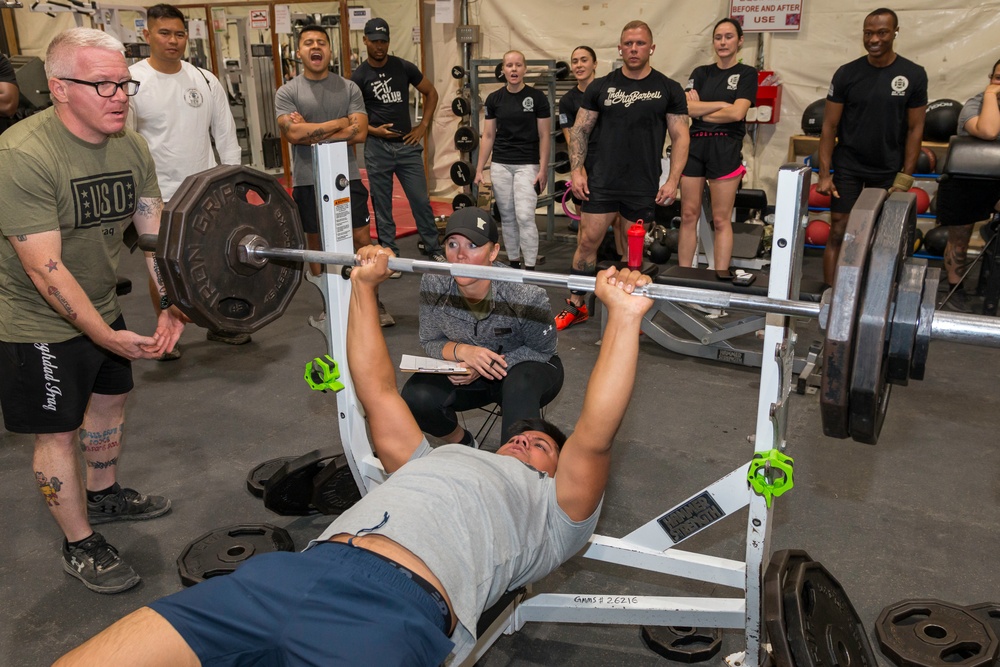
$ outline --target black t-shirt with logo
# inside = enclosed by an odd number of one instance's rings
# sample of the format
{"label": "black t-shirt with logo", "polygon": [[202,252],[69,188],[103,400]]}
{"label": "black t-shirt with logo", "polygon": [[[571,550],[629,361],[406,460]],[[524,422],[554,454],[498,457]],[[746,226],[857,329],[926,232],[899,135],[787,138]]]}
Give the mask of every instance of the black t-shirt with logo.
{"label": "black t-shirt with logo", "polygon": [[[688,88],[697,91],[700,100],[706,102],[720,101],[732,104],[739,99],[748,99],[753,107],[756,100],[758,84],[757,70],[740,62],[728,69],[720,69],[716,63],[695,68],[688,83]],[[731,138],[742,139],[746,134],[746,125],[744,120],[727,123],[715,123],[693,118],[690,130],[692,134],[696,132],[726,132]]]}
{"label": "black t-shirt with logo", "polygon": [[538,119],[551,118],[551,109],[545,93],[525,84],[522,89],[516,93],[510,93],[505,85],[488,96],[485,102],[485,119],[496,119],[496,132],[491,159],[498,164],[539,164],[539,148]]}
{"label": "black t-shirt with logo", "polygon": [[866,56],[841,66],[833,77],[827,100],[844,106],[837,132],[838,141],[833,154],[833,169],[851,173],[878,176],[887,176],[902,170],[905,154],[908,110],[927,105],[927,76],[924,68],[899,55],[888,67],[878,68],[871,65]]}
{"label": "black t-shirt with logo", "polygon": [[584,92],[582,108],[599,113],[595,131],[599,132],[596,148],[589,148],[585,164],[587,171],[589,189],[598,189],[608,194],[649,196],[658,190],[662,156],[667,130],[667,114],[684,115],[688,113],[685,95],[680,84],[655,70],[642,79],[634,80],[625,76],[619,68],[604,77],[596,80]]}
{"label": "black t-shirt with logo", "polygon": [[[374,68],[366,60],[352,73],[351,80],[361,88],[370,127],[392,123],[392,128],[406,134],[411,130],[411,123],[409,101],[409,85],[416,86],[425,78],[416,65],[395,56],[389,56],[384,67]],[[402,135],[396,141],[402,141]]]}

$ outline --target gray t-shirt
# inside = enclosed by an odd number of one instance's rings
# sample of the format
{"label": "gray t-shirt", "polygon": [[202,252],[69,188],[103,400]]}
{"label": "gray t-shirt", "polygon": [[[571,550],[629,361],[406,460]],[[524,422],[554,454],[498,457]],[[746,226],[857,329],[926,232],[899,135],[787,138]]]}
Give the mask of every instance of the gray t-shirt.
{"label": "gray t-shirt", "polygon": [[[322,80],[312,80],[300,75],[278,89],[275,96],[276,115],[280,116],[298,111],[308,123],[320,123],[358,113],[367,115],[361,91],[355,83],[336,74],[331,73]],[[314,185],[311,145],[297,145],[291,144],[293,186]],[[356,160],[354,146],[348,146],[349,178],[358,181],[361,177]]]}
{"label": "gray t-shirt", "polygon": [[541,579],[583,548],[595,529],[600,507],[586,521],[572,522],[556,501],[555,480],[513,458],[458,445],[445,445],[432,450],[425,438],[410,460],[382,484],[334,521],[316,541],[323,541],[339,533],[354,533],[383,524],[375,532],[400,543],[422,560],[441,582],[450,597],[459,622],[451,638],[456,645],[450,659],[457,664],[474,648],[476,626],[481,612],[495,603],[507,591]]}
{"label": "gray t-shirt", "polygon": [[[965,127],[966,123],[973,118],[980,115],[985,94],[981,92],[968,100],[963,107],[960,114],[958,122],[957,133],[960,136],[971,136]],[[1000,141],[999,135],[994,141]]]}

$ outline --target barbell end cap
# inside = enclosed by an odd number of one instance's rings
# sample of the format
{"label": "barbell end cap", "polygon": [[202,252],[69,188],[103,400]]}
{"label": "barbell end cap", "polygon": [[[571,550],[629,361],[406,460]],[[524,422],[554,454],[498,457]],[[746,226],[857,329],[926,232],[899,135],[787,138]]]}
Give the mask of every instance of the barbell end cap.
{"label": "barbell end cap", "polygon": [[138,246],[142,251],[149,252],[155,252],[158,240],[158,236],[153,234],[143,234],[138,237]]}

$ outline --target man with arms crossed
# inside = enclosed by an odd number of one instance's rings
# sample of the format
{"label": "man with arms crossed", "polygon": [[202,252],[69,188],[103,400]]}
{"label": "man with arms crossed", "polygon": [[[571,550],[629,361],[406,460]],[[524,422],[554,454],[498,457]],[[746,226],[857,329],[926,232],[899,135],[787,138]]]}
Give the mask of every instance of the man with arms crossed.
{"label": "man with arms crossed", "polygon": [[[620,35],[619,53],[624,59],[623,66],[588,86],[575,122],[570,132],[570,152],[573,194],[582,200],[578,241],[570,274],[594,276],[598,249],[609,227],[620,213],[621,224],[627,226],[639,220],[649,222],[655,218],[655,204],[666,205],[675,198],[688,153],[689,139],[686,97],[680,84],[652,68],[649,62],[655,48],[649,26],[640,20],[627,23]],[[573,291],[564,310],[554,318],[558,330],[586,321],[589,316],[582,292]],[[659,186],[664,140],[669,131],[672,145],[670,171],[664,184]],[[594,131],[599,132],[594,152],[588,150],[589,138]]]}
{"label": "man with arms crossed", "polygon": [[628,405],[636,372],[640,323],[653,301],[630,293],[650,280],[637,272],[609,270],[598,275],[596,291],[609,311],[608,323],[576,428],[560,450],[562,434],[546,421],[531,420],[494,454],[457,444],[431,449],[397,390],[395,370],[378,323],[376,287],[390,275],[387,250],[374,246],[361,249],[362,264],[353,270],[347,334],[348,361],[359,400],[367,412],[374,448],[390,478],[345,512],[305,552],[265,554],[253,558],[233,574],[208,580],[132,613],[63,658],[57,665],[119,664],[179,666],[228,664],[236,650],[249,662],[265,656],[276,664],[292,654],[302,663],[330,665],[440,665],[451,653],[456,665],[473,649],[478,616],[507,591],[541,579],[582,548],[594,531],[610,469],[612,441]]}
{"label": "man with arms crossed", "polygon": [[[169,512],[170,500],[123,488],[116,482],[124,423],[124,404],[133,384],[130,359],[153,359],[172,349],[184,326],[177,308],[171,308],[150,252],[145,259],[164,303],[153,337],[127,331],[116,294],[117,272],[123,227],[130,219],[140,234],[157,234],[162,206],[153,163],[143,138],[125,127],[129,98],[138,88],[125,63],[123,44],[99,30],[78,28],[59,33],[48,46],[45,65],[53,106],[22,121],[0,136],[0,251],[0,402],[8,431],[34,434],[33,475],[63,535],[63,569],[94,591],[113,594],[139,584],[140,578],[91,525],[110,521],[151,519]],[[86,464],[86,483],[79,472],[80,449]]]}
{"label": "man with arms crossed", "polygon": [[[129,67],[132,78],[141,82],[139,93],[129,99],[128,125],[146,139],[155,163],[158,181],[163,201],[168,202],[186,177],[217,166],[211,139],[224,165],[240,165],[241,152],[227,94],[214,74],[184,61],[188,37],[183,14],[177,8],[167,4],[157,4],[147,10],[147,28],[142,32],[150,48],[150,57]],[[208,331],[207,340],[237,345],[251,342],[250,334]],[[149,285],[155,309],[159,309],[159,296],[153,282]],[[180,346],[160,359],[165,361],[180,358]]]}

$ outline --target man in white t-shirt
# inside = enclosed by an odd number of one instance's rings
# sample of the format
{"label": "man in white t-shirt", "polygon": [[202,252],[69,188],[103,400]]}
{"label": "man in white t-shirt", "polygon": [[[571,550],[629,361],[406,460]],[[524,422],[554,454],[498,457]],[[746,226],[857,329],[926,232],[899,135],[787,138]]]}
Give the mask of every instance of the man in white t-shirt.
{"label": "man in white t-shirt", "polygon": [[[164,202],[169,201],[187,176],[215,167],[217,163],[210,138],[214,141],[221,163],[228,165],[240,165],[241,151],[236,135],[236,129],[224,87],[212,73],[184,61],[188,37],[184,16],[175,6],[158,3],[147,10],[147,28],[142,32],[150,48],[150,57],[129,67],[133,79],[141,82],[139,93],[130,98],[128,125],[140,133],[146,140],[155,163],[157,177]],[[208,339],[233,344],[242,344],[250,341],[250,334],[232,334],[224,332],[208,332]],[[179,359],[181,348],[175,347],[174,352],[163,356],[161,360]],[[150,287],[155,309],[159,307],[159,295]]]}

